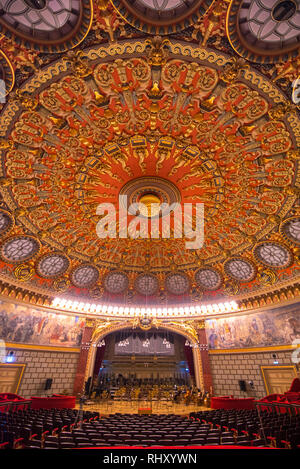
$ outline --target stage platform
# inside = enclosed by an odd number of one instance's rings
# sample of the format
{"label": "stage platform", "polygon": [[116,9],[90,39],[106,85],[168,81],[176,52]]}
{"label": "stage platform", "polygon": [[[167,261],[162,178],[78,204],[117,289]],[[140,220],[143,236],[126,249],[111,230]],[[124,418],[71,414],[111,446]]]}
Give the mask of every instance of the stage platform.
{"label": "stage platform", "polygon": [[[182,403],[178,404],[170,401],[151,401],[153,402],[145,401],[133,401],[129,402],[109,400],[104,402],[97,402],[92,400],[83,405],[83,410],[95,411],[103,415],[118,413],[140,414],[139,409],[151,409],[151,414],[170,414],[187,415],[192,412],[196,412],[208,410],[212,410],[209,407],[193,405],[195,404],[187,405]],[[79,404],[76,404],[76,408],[79,409]]]}

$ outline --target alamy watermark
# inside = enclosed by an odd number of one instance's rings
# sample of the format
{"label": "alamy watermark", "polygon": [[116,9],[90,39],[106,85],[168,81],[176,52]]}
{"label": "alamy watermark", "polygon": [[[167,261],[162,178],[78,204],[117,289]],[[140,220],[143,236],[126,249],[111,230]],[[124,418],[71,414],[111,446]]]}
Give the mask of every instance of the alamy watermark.
{"label": "alamy watermark", "polygon": [[297,347],[292,353],[292,357],[291,359],[292,363],[297,364],[299,364],[300,362],[300,338],[293,340],[292,345]]}
{"label": "alamy watermark", "polygon": [[292,99],[293,103],[297,105],[300,104],[300,75],[297,79],[292,82]]}
{"label": "alamy watermark", "polygon": [[6,103],[6,88],[5,81],[2,79],[0,79],[0,104],[2,104]]}
{"label": "alamy watermark", "polygon": [[5,363],[6,361],[6,346],[4,341],[0,339],[0,363]]}
{"label": "alamy watermark", "polygon": [[[96,212],[101,218],[97,224],[96,229],[97,234],[100,239],[111,238],[129,238],[133,239],[142,238],[150,238],[154,239],[165,238],[185,238],[185,243],[186,249],[199,249],[203,247],[204,241],[204,203],[198,203],[195,204],[187,203],[182,204],[174,203],[170,205],[166,203],[146,205],[140,202],[134,203],[127,207],[127,195],[119,195],[119,206],[117,212],[115,205],[111,203],[102,203],[98,205]],[[128,215],[135,216],[128,222]],[[171,213],[173,213],[173,221],[171,225]]]}

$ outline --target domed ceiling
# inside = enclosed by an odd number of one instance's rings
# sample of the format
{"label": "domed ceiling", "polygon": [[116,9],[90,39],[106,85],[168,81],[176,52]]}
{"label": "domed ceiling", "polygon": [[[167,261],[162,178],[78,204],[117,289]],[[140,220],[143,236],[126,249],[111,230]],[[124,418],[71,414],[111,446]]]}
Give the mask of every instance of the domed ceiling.
{"label": "domed ceiling", "polygon": [[[58,296],[90,302],[145,305],[186,304],[250,298],[283,285],[297,285],[299,280],[300,210],[299,204],[300,116],[297,100],[297,79],[300,74],[298,39],[300,24],[300,1],[280,2],[271,0],[218,2],[159,0],[78,2],[74,0],[1,1],[0,73],[6,85],[2,92],[1,128],[0,280],[18,289],[52,298]],[[119,236],[119,224],[115,237],[99,238],[97,228],[102,216],[97,210],[99,204],[112,204],[120,215],[119,196],[126,194],[130,203],[146,203],[145,220],[151,216],[146,207],[152,203],[204,204],[204,244],[200,249],[186,249],[187,237],[176,238],[176,215],[170,218],[170,236],[145,237]],[[134,216],[128,213],[128,224]]]}

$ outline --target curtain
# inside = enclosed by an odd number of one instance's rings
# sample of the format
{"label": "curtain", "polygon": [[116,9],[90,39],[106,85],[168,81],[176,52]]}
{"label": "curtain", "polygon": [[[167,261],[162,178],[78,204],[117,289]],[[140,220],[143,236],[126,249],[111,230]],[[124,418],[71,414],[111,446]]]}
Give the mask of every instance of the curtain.
{"label": "curtain", "polygon": [[185,345],[184,348],[186,358],[186,362],[187,360],[190,375],[193,377],[195,376],[194,368],[194,364],[193,351],[192,347]]}
{"label": "curtain", "polygon": [[98,376],[102,362],[104,357],[105,349],[105,344],[104,346],[98,347],[97,348],[96,356],[95,360],[94,371],[94,376]]}

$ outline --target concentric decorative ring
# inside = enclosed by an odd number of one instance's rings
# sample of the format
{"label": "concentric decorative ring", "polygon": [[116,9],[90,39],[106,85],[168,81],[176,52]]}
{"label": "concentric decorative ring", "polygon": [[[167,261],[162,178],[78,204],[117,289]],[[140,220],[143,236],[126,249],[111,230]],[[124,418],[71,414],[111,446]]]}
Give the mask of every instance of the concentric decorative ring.
{"label": "concentric decorative ring", "polygon": [[6,233],[13,227],[14,223],[14,221],[10,213],[6,211],[1,209],[0,212],[0,235],[2,235]]}
{"label": "concentric decorative ring", "polygon": [[158,289],[159,285],[157,277],[155,275],[148,273],[143,273],[145,274],[141,274],[136,278],[135,283],[135,288],[137,292],[143,295],[152,295],[156,293]]}
{"label": "concentric decorative ring", "polygon": [[[126,196],[128,199],[121,197],[120,199],[121,205],[123,209],[128,211],[131,215],[136,215],[136,211],[131,209],[131,205],[134,204],[140,203],[144,204],[144,198],[148,196],[153,198],[153,204],[167,204],[166,209],[162,211],[162,216],[169,213],[169,209],[168,207],[175,203],[179,203],[181,200],[181,194],[177,187],[169,180],[159,177],[152,177],[144,176],[146,177],[141,177],[131,180],[122,187],[120,191],[120,196]],[[156,213],[150,217],[153,218],[160,215]],[[141,213],[142,216],[148,216],[147,214]]]}
{"label": "concentric decorative ring", "polygon": [[167,34],[177,32],[188,27],[192,24],[196,23],[208,10],[215,0],[191,0],[187,1],[181,0],[138,0],[134,2],[127,0],[111,0],[114,6],[121,16],[129,23],[137,29],[153,34]]}
{"label": "concentric decorative ring", "polygon": [[296,244],[300,244],[300,217],[294,217],[286,220],[281,224],[280,229],[281,234],[290,241],[291,241]]}
{"label": "concentric decorative ring", "polygon": [[168,275],[167,276],[165,280],[165,286],[167,291],[175,295],[181,295],[185,294],[189,291],[190,283],[188,278],[185,274],[181,273],[172,273]]}
{"label": "concentric decorative ring", "polygon": [[8,239],[2,243],[1,248],[1,257],[6,261],[10,263],[16,263],[23,262],[30,259],[38,253],[40,248],[40,244],[38,240],[31,236],[15,236]]}
{"label": "concentric decorative ring", "polygon": [[60,52],[74,47],[80,43],[86,36],[91,26],[93,14],[93,4],[91,0],[0,0],[1,15],[0,18],[0,30],[9,36],[15,37],[16,41],[21,42],[26,46],[33,45],[36,49],[48,52]]}
{"label": "concentric decorative ring", "polygon": [[298,0],[283,1],[281,0],[231,0],[227,16],[227,34],[234,50],[240,55],[252,61],[263,62],[277,62],[282,56],[287,57],[289,53],[295,56],[298,54],[299,44],[298,40],[300,32],[300,9]]}
{"label": "concentric decorative ring", "polygon": [[73,285],[80,288],[88,288],[93,286],[97,282],[99,277],[99,272],[98,270],[95,266],[88,264],[84,265],[81,265],[73,270],[71,274],[70,279]]}
{"label": "concentric decorative ring", "polygon": [[209,268],[201,268],[195,272],[195,280],[198,285],[203,289],[208,290],[216,290],[221,287],[222,282],[222,278],[220,274],[216,270]]}
{"label": "concentric decorative ring", "polygon": [[248,260],[238,257],[234,257],[225,262],[224,266],[224,270],[226,274],[228,274],[231,278],[240,282],[250,282],[255,278],[256,274],[256,269],[253,263]]}
{"label": "concentric decorative ring", "polygon": [[105,289],[110,293],[118,294],[122,293],[127,290],[129,282],[127,275],[123,272],[117,271],[113,271],[111,272],[105,276],[103,283]]}
{"label": "concentric decorative ring", "polygon": [[69,267],[70,263],[69,259],[61,253],[50,253],[52,254],[47,254],[41,257],[38,261],[36,265],[36,270],[38,274],[42,277],[47,278],[56,278],[62,275],[66,272]]}
{"label": "concentric decorative ring", "polygon": [[285,268],[291,265],[293,261],[293,257],[292,253],[288,248],[284,246],[279,243],[273,242],[262,242],[257,245],[254,249],[253,254],[256,260],[266,266],[276,268]]}

